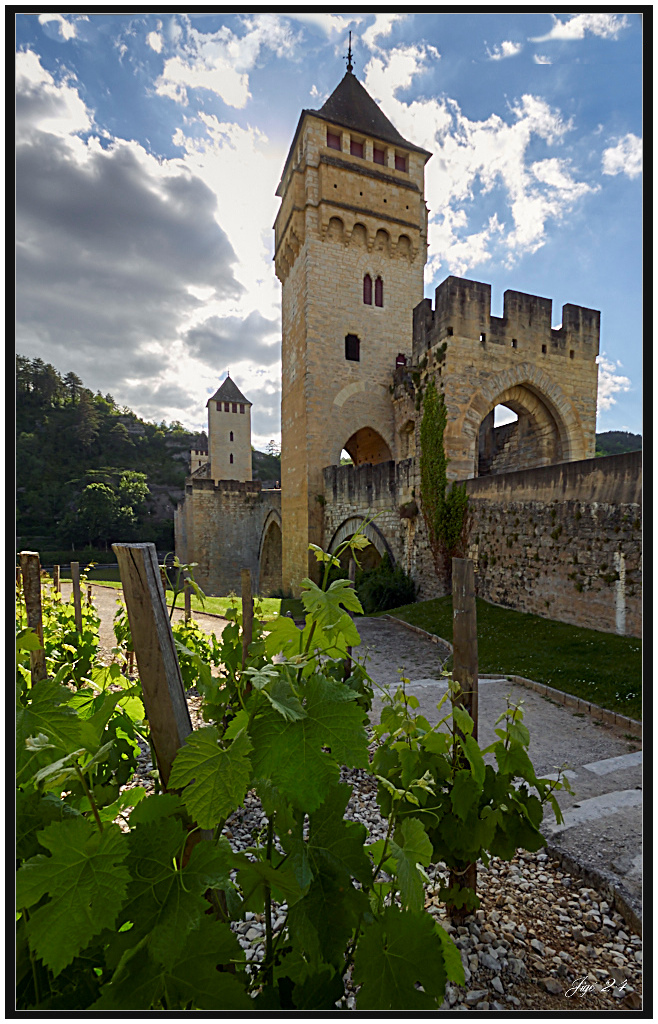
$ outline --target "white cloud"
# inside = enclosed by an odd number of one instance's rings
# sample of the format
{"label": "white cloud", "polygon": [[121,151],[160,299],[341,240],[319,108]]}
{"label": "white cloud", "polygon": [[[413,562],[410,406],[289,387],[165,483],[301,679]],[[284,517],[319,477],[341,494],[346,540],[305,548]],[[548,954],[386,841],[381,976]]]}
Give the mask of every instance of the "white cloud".
{"label": "white cloud", "polygon": [[262,49],[267,48],[279,57],[293,53],[296,38],[287,24],[276,15],[267,13],[244,18],[245,35],[239,36],[226,26],[212,33],[199,32],[187,21],[184,41],[179,43],[181,52],[166,61],[162,72],[156,83],[156,92],[184,105],[188,104],[187,89],[204,89],[217,93],[228,105],[242,110],[250,97],[248,72],[255,66]]}
{"label": "white cloud", "polygon": [[598,411],[607,410],[617,403],[614,395],[620,392],[627,392],[631,390],[631,379],[615,372],[616,368],[615,363],[606,358],[606,354],[602,353],[597,357],[598,369]]}
{"label": "white cloud", "polygon": [[79,96],[70,79],[57,83],[53,77],[41,64],[38,55],[29,49],[16,54],[16,115],[17,133],[19,137],[37,127],[41,131],[64,136],[90,130],[92,123],[91,114]]}
{"label": "white cloud", "polygon": [[490,60],[497,61],[514,56],[521,52],[522,48],[522,44],[511,41],[503,41],[500,45],[495,47],[491,50],[487,49],[487,53]]}
{"label": "white cloud", "polygon": [[544,55],[535,54],[533,57],[535,63],[538,64],[548,65],[553,64],[551,60],[548,56]]}
{"label": "white cloud", "polygon": [[59,33],[63,39],[68,40],[76,37],[77,33],[75,24],[69,21],[60,13],[47,13],[40,14],[38,18],[39,24],[44,25],[50,22],[56,22]]}
{"label": "white cloud", "polygon": [[620,32],[629,26],[628,18],[624,15],[588,12],[574,15],[563,22],[556,16],[552,14],[553,26],[548,34],[538,37],[532,37],[531,42],[543,42],[549,40],[576,40],[583,39],[588,32],[601,38],[616,39]]}
{"label": "white cloud", "polygon": [[345,31],[350,24],[356,24],[360,23],[362,19],[358,17],[345,18],[341,16],[327,13],[297,13],[293,11],[285,11],[285,17],[293,20],[312,25],[319,28],[329,36]]}
{"label": "white cloud", "polygon": [[393,25],[397,22],[404,21],[407,15],[398,13],[391,14],[376,14],[374,22],[363,33],[361,37],[362,40],[370,50],[375,50],[379,49],[379,44],[375,41],[382,37],[387,37],[391,35]]}
{"label": "white cloud", "polygon": [[163,38],[157,31],[150,31],[146,37],[146,41],[150,48],[152,49],[157,53],[161,53],[163,48]]}
{"label": "white cloud", "polygon": [[630,179],[639,176],[642,171],[642,139],[629,132],[628,134],[619,140],[615,146],[607,148],[602,155],[602,170],[604,174],[609,175],[626,174]]}
{"label": "white cloud", "polygon": [[[454,99],[420,99],[405,103],[397,98],[397,90],[407,87],[427,69],[437,54],[432,48],[400,47],[372,58],[366,68],[366,88],[403,135],[434,154],[426,167],[426,196],[430,211],[428,281],[445,271],[462,274],[494,256],[510,266],[520,254],[534,252],[545,243],[549,224],[562,218],[574,203],[597,188],[577,180],[568,161],[549,156],[544,160],[528,161],[529,144],[542,140],[548,147],[558,145],[573,126],[541,98],[526,93],[509,108],[507,121],[495,113],[484,121],[470,121]],[[476,221],[472,218],[477,196],[495,191],[502,193],[498,213]]]}

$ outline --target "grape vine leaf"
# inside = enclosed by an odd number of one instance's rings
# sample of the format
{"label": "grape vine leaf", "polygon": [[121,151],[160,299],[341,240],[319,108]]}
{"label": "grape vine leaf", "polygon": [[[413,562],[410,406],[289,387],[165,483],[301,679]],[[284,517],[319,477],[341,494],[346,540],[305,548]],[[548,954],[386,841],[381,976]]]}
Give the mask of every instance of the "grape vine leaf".
{"label": "grape vine leaf", "polygon": [[93,754],[98,746],[95,728],[87,722],[80,720],[73,710],[67,706],[68,699],[72,696],[70,690],[47,679],[39,682],[31,689],[31,703],[26,707],[18,707],[16,717],[17,768],[19,771],[32,756],[26,747],[26,742],[30,736],[36,736],[40,733],[46,735],[54,745],[56,750],[67,754],[80,747],[84,747]]}
{"label": "grape vine leaf", "polygon": [[444,929],[438,921],[435,924],[435,932],[438,936],[441,942],[447,978],[452,981],[461,986],[465,985],[465,975],[460,953],[452,938]]}
{"label": "grape vine leaf", "polygon": [[362,614],[363,610],[361,603],[352,584],[349,580],[341,579],[335,580],[325,592],[314,583],[306,577],[302,582],[306,589],[302,592],[301,599],[307,612],[322,628],[331,628],[344,614],[343,609]]}
{"label": "grape vine leaf", "polygon": [[185,743],[176,753],[168,785],[172,788],[186,787],[182,795],[182,800],[193,819],[203,829],[213,828],[220,820],[227,817],[243,800],[250,780],[251,764],[248,756],[252,748],[249,737],[245,731],[239,733],[226,750],[219,746],[219,733],[217,727],[209,726],[195,731],[188,736]]}
{"label": "grape vine leaf", "polygon": [[502,744],[496,748],[495,755],[501,773],[522,777],[532,784],[536,783],[536,778],[534,768],[522,744],[517,741],[511,741],[507,750]]}
{"label": "grape vine leaf", "polygon": [[[442,941],[436,933],[432,917],[425,913],[416,913],[391,906],[386,908],[380,918],[365,928],[354,957],[353,981],[361,986],[357,996],[357,1011],[384,1012],[390,1010],[437,1010],[445,990],[446,974]],[[416,983],[422,985],[423,991],[416,988]]]}
{"label": "grape vine leaf", "polygon": [[164,966],[150,955],[145,941],[129,951],[117,968],[110,982],[103,987],[100,998],[90,1009],[109,1011],[151,1010],[164,998],[168,1010],[184,1009],[209,1010],[252,1010],[253,1005],[237,977],[216,968],[244,961],[244,953],[229,927],[205,916],[178,947],[180,953],[169,966]]}
{"label": "grape vine leaf", "polygon": [[127,863],[132,876],[118,924],[132,922],[131,944],[137,943],[145,934],[149,936],[149,949],[154,958],[167,967],[171,966],[184,938],[206,912],[209,905],[203,895],[208,888],[224,888],[230,885],[227,849],[223,846],[201,841],[194,846],[186,866],[179,869],[178,862],[185,847],[187,835],[180,820],[164,818],[147,825],[139,825],[128,837],[130,851]]}
{"label": "grape vine leaf", "polygon": [[474,803],[480,795],[481,787],[471,773],[470,770],[463,769],[456,772],[451,793],[451,801],[453,812],[461,821],[465,820]]}
{"label": "grape vine leaf", "polygon": [[106,826],[101,834],[81,816],[49,825],[37,836],[41,845],[52,852],[50,857],[40,854],[27,861],[17,872],[17,907],[31,908],[47,893],[50,897],[49,901],[31,912],[28,931],[33,949],[56,976],[89,944],[90,939],[104,929],[113,926],[125,896],[130,874],[122,862],[128,851],[120,829],[114,825]]}
{"label": "grape vine leaf", "polygon": [[424,904],[424,881],[417,864],[429,865],[432,857],[432,845],[419,819],[411,817],[403,820],[390,843],[391,852],[396,862],[397,881],[403,906],[413,911],[422,911]]}
{"label": "grape vine leaf", "polygon": [[472,770],[473,777],[480,788],[484,785],[485,773],[485,766],[481,751],[477,742],[471,734],[462,739],[460,736],[460,743],[469,762]]}
{"label": "grape vine leaf", "polygon": [[[255,778],[269,780],[287,800],[310,814],[319,806],[331,786],[339,777],[338,762],[348,766],[366,768],[368,764],[367,737],[363,723],[363,710],[355,703],[353,690],[317,675],[309,678],[299,692],[304,699],[305,718],[288,723],[270,707],[249,727],[253,749],[252,759]],[[322,747],[331,748],[329,755]]]}

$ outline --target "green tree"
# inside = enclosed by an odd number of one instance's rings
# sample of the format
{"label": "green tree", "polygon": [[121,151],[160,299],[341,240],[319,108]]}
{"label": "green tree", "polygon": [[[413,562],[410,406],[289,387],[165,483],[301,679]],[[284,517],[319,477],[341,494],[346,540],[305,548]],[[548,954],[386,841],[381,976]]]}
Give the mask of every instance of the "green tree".
{"label": "green tree", "polygon": [[86,486],[82,493],[78,507],[78,521],[90,545],[97,542],[107,544],[116,520],[118,509],[118,499],[116,493],[104,483],[93,483]]}
{"label": "green tree", "polygon": [[122,473],[119,481],[118,492],[118,498],[120,506],[130,506],[136,514],[140,514],[144,509],[149,492],[146,475],[135,471],[129,470]]}

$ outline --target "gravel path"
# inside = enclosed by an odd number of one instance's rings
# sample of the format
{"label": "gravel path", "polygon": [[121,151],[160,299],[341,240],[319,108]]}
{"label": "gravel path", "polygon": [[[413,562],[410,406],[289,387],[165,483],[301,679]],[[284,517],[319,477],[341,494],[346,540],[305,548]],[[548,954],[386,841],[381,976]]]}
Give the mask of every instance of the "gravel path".
{"label": "gravel path", "polygon": [[[426,893],[426,908],[457,942],[465,972],[465,986],[447,985],[443,1011],[540,1011],[552,1013],[594,1013],[635,1010],[641,1008],[642,974],[642,941],[600,892],[571,875],[544,852],[532,854],[521,852],[510,863],[494,858],[488,866],[478,865],[478,891],[482,906],[460,926],[453,926],[436,896],[443,874],[441,865],[432,866]],[[369,673],[383,686],[398,682],[401,672],[409,678],[438,679],[448,650],[438,645],[420,642],[402,626],[383,619],[361,619],[358,624]],[[376,781],[365,771],[343,769],[343,778],[354,787],[346,814],[367,827],[370,842],[385,836],[385,827],[376,802]],[[224,832],[236,850],[251,845],[266,823],[258,798],[250,792],[241,808],[228,819]],[[246,920],[233,925],[249,961],[258,962],[264,953],[265,916],[246,913]],[[114,641],[111,625],[119,592],[94,586],[93,599],[101,615],[101,650],[108,654]],[[202,629],[220,634],[226,620],[195,614]],[[145,784],[152,769],[149,752],[143,751],[136,784]],[[285,928],[286,906],[273,907],[272,923],[275,933]],[[198,711],[199,700],[190,693],[189,700],[194,726],[202,725]],[[348,980],[342,1008],[355,1009],[355,997]]]}

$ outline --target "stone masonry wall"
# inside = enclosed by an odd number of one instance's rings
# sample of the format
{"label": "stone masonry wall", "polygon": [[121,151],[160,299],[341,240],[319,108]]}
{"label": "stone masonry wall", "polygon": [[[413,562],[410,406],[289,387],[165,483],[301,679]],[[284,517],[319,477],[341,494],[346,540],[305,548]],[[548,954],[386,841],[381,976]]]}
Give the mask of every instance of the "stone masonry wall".
{"label": "stone masonry wall", "polygon": [[[472,517],[470,556],[475,560],[477,595],[493,603],[588,628],[641,636],[641,452],[522,471],[466,481]],[[385,537],[397,562],[413,577],[419,588],[418,598],[424,600],[448,593],[448,579],[435,569],[421,512],[410,518],[399,510],[419,497],[415,459],[402,462],[358,467],[329,467],[325,470],[324,545],[349,517],[381,514],[374,522]]]}

